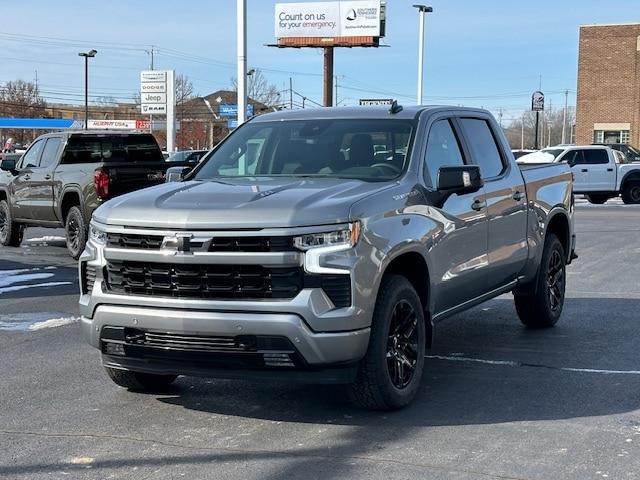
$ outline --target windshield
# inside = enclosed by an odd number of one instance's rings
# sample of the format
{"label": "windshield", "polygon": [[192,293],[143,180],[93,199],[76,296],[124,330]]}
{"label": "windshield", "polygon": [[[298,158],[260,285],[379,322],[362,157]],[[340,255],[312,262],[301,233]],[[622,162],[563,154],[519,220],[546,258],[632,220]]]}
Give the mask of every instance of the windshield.
{"label": "windshield", "polygon": [[543,149],[542,152],[545,153],[553,155],[554,159],[557,159],[560,154],[564,152],[564,149]]}
{"label": "windshield", "polygon": [[367,181],[376,181],[393,179],[401,174],[407,163],[414,122],[406,120],[315,120],[304,120],[248,123],[236,131],[215,151],[209,154],[192,179],[205,180],[219,177],[274,176],[305,177],[309,176],[355,178]]}

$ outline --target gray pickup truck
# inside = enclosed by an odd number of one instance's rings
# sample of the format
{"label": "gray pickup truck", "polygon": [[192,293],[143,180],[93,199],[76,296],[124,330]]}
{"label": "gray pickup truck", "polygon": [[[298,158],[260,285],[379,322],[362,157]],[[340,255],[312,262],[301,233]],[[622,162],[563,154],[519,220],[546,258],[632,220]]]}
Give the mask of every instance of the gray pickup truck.
{"label": "gray pickup truck", "polygon": [[566,282],[565,267],[574,257],[572,175],[565,163],[520,170],[497,123],[487,111],[453,107],[401,107],[395,104],[390,109],[371,107],[304,110],[261,115],[240,127],[182,180],[131,193],[105,203],[93,213],[88,244],[79,262],[81,324],[87,341],[101,351],[103,364],[114,383],[133,390],[156,389],[168,385],[181,375],[348,384],[352,400],[366,408],[393,409],[407,405],[417,393],[436,322],[502,294],[512,291],[520,320],[529,327],[552,327],[562,314]]}
{"label": "gray pickup truck", "polygon": [[9,155],[0,162],[0,246],[20,246],[25,226],[64,227],[66,231],[67,248],[72,256],[77,259],[84,249],[89,221],[94,210],[106,200],[128,192],[164,182],[166,169],[172,165],[166,162],[154,137],[148,133],[85,130],[52,133],[38,137],[20,159]]}

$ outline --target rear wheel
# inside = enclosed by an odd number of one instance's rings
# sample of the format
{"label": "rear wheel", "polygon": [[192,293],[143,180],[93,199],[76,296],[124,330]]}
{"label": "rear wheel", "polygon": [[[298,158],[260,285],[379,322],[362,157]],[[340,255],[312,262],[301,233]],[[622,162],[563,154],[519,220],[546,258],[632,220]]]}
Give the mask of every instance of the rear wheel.
{"label": "rear wheel", "polygon": [[105,367],[106,372],[113,382],[120,386],[133,391],[159,391],[166,388],[177,379],[177,375],[160,375],[136,372]]}
{"label": "rear wheel", "polygon": [[401,276],[389,275],[383,279],[374,312],[368,351],[360,365],[355,383],[350,386],[350,396],[353,402],[363,408],[379,410],[390,410],[404,407],[412,401],[418,391],[423,371],[426,336],[425,323],[422,305],[415,290],[407,279]]}
{"label": "rear wheel", "polygon": [[0,203],[0,244],[4,246],[11,246],[16,247],[20,246],[23,236],[24,226],[14,222],[12,218],[9,206],[6,200],[2,200]]}
{"label": "rear wheel", "polygon": [[67,248],[74,259],[78,259],[84,250],[87,238],[87,228],[82,214],[78,206],[74,206],[70,208],[65,221],[66,239]]}
{"label": "rear wheel", "polygon": [[632,182],[634,183],[629,182],[625,186],[622,192],[622,199],[625,204],[640,204],[640,182]]}
{"label": "rear wheel", "polygon": [[589,195],[586,195],[587,200],[591,203],[594,204],[604,204],[610,197],[600,194],[593,194]]}
{"label": "rear wheel", "polygon": [[554,326],[562,313],[565,295],[566,279],[566,258],[563,246],[556,235],[548,234],[546,238],[535,293],[528,295],[514,295],[515,304],[518,315],[522,323],[529,327],[536,328],[545,328]]}

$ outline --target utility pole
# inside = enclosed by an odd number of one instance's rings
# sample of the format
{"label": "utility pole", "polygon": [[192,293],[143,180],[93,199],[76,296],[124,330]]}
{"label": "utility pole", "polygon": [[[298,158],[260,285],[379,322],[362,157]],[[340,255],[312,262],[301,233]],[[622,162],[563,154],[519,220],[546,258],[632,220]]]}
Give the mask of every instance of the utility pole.
{"label": "utility pole", "polygon": [[523,112],[521,123],[521,149],[524,149],[524,129],[525,117],[525,113]]}
{"label": "utility pole", "polygon": [[566,131],[567,114],[568,102],[568,89],[565,89],[565,102],[563,114],[562,136],[562,144],[566,144],[566,137],[565,139]]}
{"label": "utility pole", "polygon": [[289,77],[289,85],[290,103],[289,107],[292,111],[293,107],[293,86],[292,77]]}
{"label": "utility pole", "polygon": [[247,79],[246,75],[247,71],[246,44],[247,37],[246,32],[246,0],[237,0],[237,77],[238,81],[237,98],[237,105],[238,111],[237,115],[238,125],[244,124],[246,118],[247,90]]}

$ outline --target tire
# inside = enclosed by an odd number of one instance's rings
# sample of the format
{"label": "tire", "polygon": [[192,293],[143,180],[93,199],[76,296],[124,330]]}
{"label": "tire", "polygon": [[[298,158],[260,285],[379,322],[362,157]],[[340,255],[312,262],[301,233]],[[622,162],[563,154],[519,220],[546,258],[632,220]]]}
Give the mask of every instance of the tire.
{"label": "tire", "polygon": [[640,182],[627,182],[622,192],[622,199],[625,204],[640,204]]}
{"label": "tire", "polygon": [[[402,408],[411,402],[419,389],[424,365],[426,334],[423,308],[417,293],[405,277],[393,275],[383,277],[374,312],[368,349],[364,358],[360,363],[355,381],[349,388],[349,395],[353,403],[360,407],[373,410],[392,410]],[[405,368],[411,364],[411,368]]]}
{"label": "tire", "polygon": [[515,305],[519,318],[524,325],[533,328],[548,328],[554,326],[560,318],[563,309],[566,284],[566,258],[563,246],[557,236],[553,234],[548,234],[545,240],[544,249],[536,286],[535,293],[531,295],[514,294]]}
{"label": "tire", "polygon": [[6,200],[2,200],[0,203],[0,244],[6,246],[19,247],[23,238],[24,226],[14,222],[12,218],[9,206]]}
{"label": "tire", "polygon": [[67,249],[72,257],[77,260],[84,250],[87,239],[87,227],[83,216],[78,206],[74,206],[69,209],[65,222],[66,240]]}
{"label": "tire", "polygon": [[177,377],[176,375],[160,375],[136,372],[105,367],[107,373],[111,380],[119,386],[126,388],[133,391],[161,391],[165,389],[175,381]]}
{"label": "tire", "polygon": [[590,195],[586,195],[587,200],[592,204],[604,204],[611,197],[605,196],[607,195],[596,194],[592,194]]}

